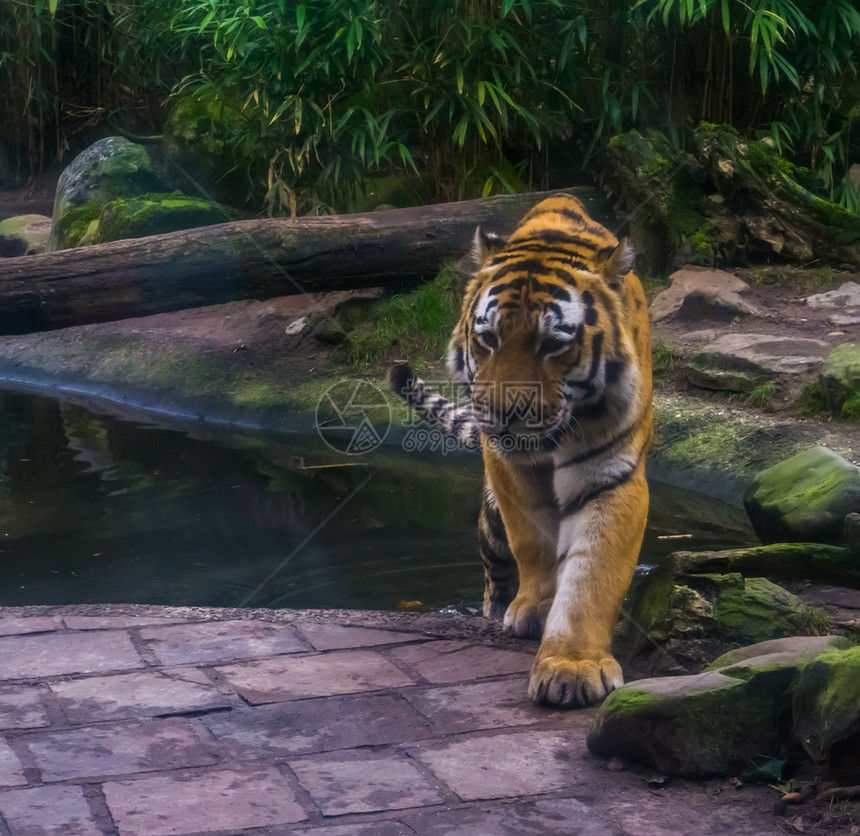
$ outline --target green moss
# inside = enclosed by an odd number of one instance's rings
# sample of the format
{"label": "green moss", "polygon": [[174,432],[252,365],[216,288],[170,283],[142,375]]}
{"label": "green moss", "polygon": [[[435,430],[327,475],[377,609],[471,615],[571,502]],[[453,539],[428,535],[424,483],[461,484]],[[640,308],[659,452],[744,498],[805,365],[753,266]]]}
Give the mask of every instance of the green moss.
{"label": "green moss", "polygon": [[649,707],[659,703],[660,698],[647,692],[634,690],[634,686],[626,686],[611,692],[602,705],[600,710],[601,714],[612,714],[616,716],[623,715],[638,714]]}
{"label": "green moss", "polygon": [[230,215],[220,206],[207,200],[185,196],[177,193],[167,194],[150,194],[114,200],[104,206],[99,223],[98,237],[100,242],[140,237],[220,223],[230,219]]}
{"label": "green moss", "polygon": [[78,207],[65,209],[57,225],[58,240],[65,242],[63,246],[69,248],[76,247],[88,232],[93,222],[98,222],[102,209],[102,205],[98,203],[88,203]]}
{"label": "green moss", "polygon": [[808,615],[804,606],[795,596],[764,578],[747,578],[742,589],[727,588],[721,591],[713,610],[715,625],[719,633],[734,640],[745,642],[755,642],[803,633],[808,625]]}
{"label": "green moss", "polygon": [[438,362],[444,357],[452,330],[459,316],[463,289],[463,277],[451,264],[443,267],[436,279],[412,292],[395,296],[380,302],[365,321],[348,334],[350,362],[358,366],[367,366],[382,362],[393,344],[397,344],[401,353],[419,371],[423,361]]}

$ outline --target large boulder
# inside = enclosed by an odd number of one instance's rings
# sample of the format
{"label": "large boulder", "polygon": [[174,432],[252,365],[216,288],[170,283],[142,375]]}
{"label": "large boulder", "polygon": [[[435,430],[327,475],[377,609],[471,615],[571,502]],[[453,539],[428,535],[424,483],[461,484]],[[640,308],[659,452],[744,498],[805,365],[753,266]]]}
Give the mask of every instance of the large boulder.
{"label": "large boulder", "polygon": [[838,346],[832,350],[826,358],[821,370],[820,385],[826,406],[834,413],[844,411],[856,418],[860,412],[860,403],[857,398],[860,391],[860,342],[850,342]]}
{"label": "large boulder", "polygon": [[118,198],[127,198],[159,190],[159,184],[146,150],[141,146],[121,137],[109,137],[100,140],[79,154],[62,173],[58,181],[53,214],[53,223],[48,249],[59,250],[74,247],[86,240],[92,242],[96,226],[104,208],[109,202]]}
{"label": "large boulder", "polygon": [[794,690],[792,703],[794,734],[815,762],[823,765],[838,779],[854,783],[860,782],[860,645],[848,649],[834,650],[818,657],[804,669]]}
{"label": "large boulder", "polygon": [[626,621],[618,636],[620,654],[640,673],[648,675],[689,672],[700,669],[708,660],[737,646],[788,636],[813,632],[818,622],[813,611],[790,592],[764,578],[745,578],[737,573],[675,576],[670,561],[666,561],[632,589],[628,606],[631,623],[638,626],[632,630]]}
{"label": "large boulder", "polygon": [[752,391],[757,385],[770,380],[782,380],[789,383],[792,379],[804,380],[812,377],[821,367],[831,348],[831,344],[821,340],[749,333],[729,333],[720,336],[700,350],[685,367],[685,374],[688,381],[697,387],[715,390],[742,392]]}
{"label": "large boulder", "polygon": [[[588,747],[598,755],[629,757],[663,773],[695,778],[743,773],[770,758],[786,758],[796,745],[792,728],[807,735],[806,747],[819,756],[826,738],[831,763],[835,751],[856,753],[860,726],[860,704],[856,698],[860,688],[860,648],[838,650],[849,643],[841,637],[790,637],[737,650],[715,660],[703,673],[690,676],[645,679],[628,683],[610,694],[599,709],[587,738]],[[834,734],[829,731],[837,718],[843,718]]]}
{"label": "large boulder", "polygon": [[629,757],[663,774],[702,778],[720,774],[738,774],[749,768],[753,758],[777,752],[789,726],[790,699],[786,690],[796,672],[787,669],[752,676],[746,680],[717,671],[690,676],[655,678],[632,682],[612,692],[600,707],[587,737],[588,748],[597,755]]}
{"label": "large boulder", "polygon": [[670,318],[685,321],[695,321],[705,318],[732,319],[738,316],[758,315],[758,309],[745,296],[750,289],[746,282],[724,271],[692,265],[686,265],[670,276],[671,285],[655,297],[650,308],[651,320],[656,323]]}
{"label": "large boulder", "polygon": [[759,473],[744,493],[744,504],[756,534],[763,543],[792,542],[813,542],[839,544],[843,536],[845,518],[848,513],[860,511],[860,468],[826,447],[814,447]]}
{"label": "large boulder", "polygon": [[827,318],[831,324],[841,327],[860,324],[860,284],[853,282],[845,282],[837,289],[813,295],[806,298],[806,304],[813,308],[828,311]]}
{"label": "large boulder", "polygon": [[0,223],[0,257],[16,257],[41,253],[46,251],[52,223],[51,219],[39,214],[27,214],[3,219]]}

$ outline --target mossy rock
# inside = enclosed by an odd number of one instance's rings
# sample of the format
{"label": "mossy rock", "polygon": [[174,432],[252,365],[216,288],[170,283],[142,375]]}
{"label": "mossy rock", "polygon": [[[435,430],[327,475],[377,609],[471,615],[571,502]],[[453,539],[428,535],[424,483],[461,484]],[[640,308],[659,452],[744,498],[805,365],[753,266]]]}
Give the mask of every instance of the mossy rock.
{"label": "mossy rock", "polygon": [[642,673],[655,674],[687,672],[699,669],[716,656],[738,646],[782,637],[816,632],[819,625],[815,610],[806,606],[794,594],[763,578],[745,578],[738,573],[689,575],[676,579],[671,561],[666,561],[635,587],[628,602],[629,620],[638,628],[622,627],[618,638],[620,655]]}
{"label": "mossy rock", "polygon": [[35,213],[6,218],[0,222],[0,257],[17,257],[41,253],[46,251],[50,234],[52,222],[50,218]]}
{"label": "mossy rock", "polygon": [[843,534],[845,517],[848,513],[860,511],[860,469],[838,454],[824,447],[814,447],[759,473],[744,493],[744,504],[756,534],[763,543],[792,542],[814,542],[840,544]]}
{"label": "mossy rock", "polygon": [[820,385],[826,407],[834,413],[847,412],[849,417],[860,418],[860,343],[852,342],[840,345],[833,349],[827,357],[821,370]]}
{"label": "mossy rock", "polygon": [[732,667],[739,669],[747,663],[755,666],[761,657],[772,656],[771,662],[779,660],[782,664],[789,655],[795,663],[801,661],[805,664],[829,650],[850,647],[850,641],[842,636],[827,635],[825,636],[792,636],[769,640],[746,646],[730,651],[713,660],[704,670],[709,671]]}
{"label": "mossy rock", "polygon": [[53,213],[53,224],[48,247],[52,251],[78,246],[93,221],[98,221],[105,206],[115,199],[132,197],[159,190],[159,183],[146,150],[141,146],[121,137],[109,137],[100,140],[78,155],[61,174],[58,182]]}
{"label": "mossy rock", "polygon": [[793,726],[795,735],[814,761],[827,767],[837,779],[853,783],[860,781],[860,660],[860,645],[848,649],[834,650],[820,656],[805,668],[793,693]]}
{"label": "mossy rock", "polygon": [[637,250],[637,268],[645,275],[661,275],[668,271],[673,254],[688,248],[687,260],[699,264],[710,265],[716,260],[709,241],[702,240],[702,230],[707,220],[700,207],[702,192],[681,162],[682,154],[671,146],[667,138],[659,131],[633,131],[611,138],[607,150],[610,180],[613,191],[622,196],[623,203],[629,209],[648,204],[648,212],[631,214],[630,233]]}
{"label": "mossy rock", "polygon": [[96,238],[98,243],[124,239],[136,238],[221,223],[231,219],[220,206],[209,201],[175,193],[169,194],[154,193],[131,198],[121,198],[110,202],[103,209],[99,220]]}
{"label": "mossy rock", "polygon": [[790,698],[787,687],[796,673],[791,668],[742,680],[718,671],[691,676],[655,678],[632,682],[612,692],[600,707],[587,737],[588,748],[598,755],[630,758],[664,774],[695,778],[741,773],[747,770],[755,758],[780,752],[789,722]]}
{"label": "mossy rock", "polygon": [[718,593],[712,612],[714,621],[713,628],[718,634],[730,641],[746,643],[793,635],[805,632],[810,620],[808,609],[796,596],[765,578],[746,578],[742,586],[723,586]]}

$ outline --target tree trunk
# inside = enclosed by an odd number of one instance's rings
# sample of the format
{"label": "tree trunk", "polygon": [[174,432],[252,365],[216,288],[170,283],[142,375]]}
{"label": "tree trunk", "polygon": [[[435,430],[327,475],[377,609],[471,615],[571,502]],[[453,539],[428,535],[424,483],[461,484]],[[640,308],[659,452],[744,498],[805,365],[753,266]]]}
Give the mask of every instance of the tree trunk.
{"label": "tree trunk", "polygon": [[[442,260],[459,258],[468,251],[476,226],[483,225],[502,234],[510,233],[524,213],[550,193],[526,194],[353,215],[241,221],[148,237],[0,261],[0,334],[25,333],[80,324],[121,319],[245,299],[260,299],[302,293],[419,282],[434,277]],[[595,190],[586,187],[563,190],[581,197],[597,221],[608,222],[606,204]]]}

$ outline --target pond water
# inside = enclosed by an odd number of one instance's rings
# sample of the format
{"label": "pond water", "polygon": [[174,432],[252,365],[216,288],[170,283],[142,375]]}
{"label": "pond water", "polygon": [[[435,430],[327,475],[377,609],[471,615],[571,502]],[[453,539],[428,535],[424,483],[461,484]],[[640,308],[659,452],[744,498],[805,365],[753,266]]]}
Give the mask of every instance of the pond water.
{"label": "pond water", "polygon": [[[0,391],[0,605],[122,603],[256,607],[451,608],[466,612],[480,607],[483,581],[474,538],[482,473],[477,456],[422,458],[385,447],[363,457],[345,457],[330,450],[312,435],[193,437],[175,430],[121,420],[48,398]],[[741,511],[694,493],[652,483],[652,506],[642,561],[651,564],[675,549],[730,547],[754,540]]]}

